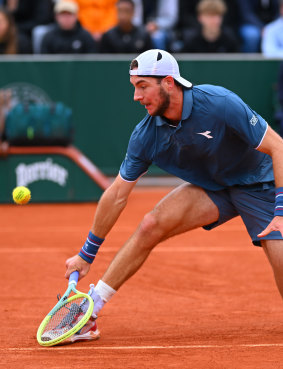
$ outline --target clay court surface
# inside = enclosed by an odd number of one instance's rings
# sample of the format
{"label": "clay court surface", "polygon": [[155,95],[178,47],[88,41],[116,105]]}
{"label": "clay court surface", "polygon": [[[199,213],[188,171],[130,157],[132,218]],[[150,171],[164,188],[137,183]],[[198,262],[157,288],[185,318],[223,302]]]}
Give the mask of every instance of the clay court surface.
{"label": "clay court surface", "polygon": [[[51,369],[72,368],[82,369],[91,368],[103,369],[114,368],[202,368],[269,369],[283,368],[283,305],[274,283],[271,270],[261,249],[252,246],[241,220],[238,218],[212,231],[197,230],[174,238],[158,246],[152,253],[142,268],[119,292],[103,310],[98,320],[101,336],[100,340],[50,348],[40,347],[36,340],[36,331],[42,319],[56,302],[56,295],[65,291],[67,283],[64,277],[66,259],[78,252],[85,239],[92,222],[95,204],[31,204],[26,206],[0,205],[1,261],[1,296],[0,367],[12,369],[17,368]],[[88,291],[88,284],[98,280],[115,253],[132,232],[147,211],[171,189],[138,189],[131,195],[128,206],[106,240],[88,276],[77,285],[79,290]]]}

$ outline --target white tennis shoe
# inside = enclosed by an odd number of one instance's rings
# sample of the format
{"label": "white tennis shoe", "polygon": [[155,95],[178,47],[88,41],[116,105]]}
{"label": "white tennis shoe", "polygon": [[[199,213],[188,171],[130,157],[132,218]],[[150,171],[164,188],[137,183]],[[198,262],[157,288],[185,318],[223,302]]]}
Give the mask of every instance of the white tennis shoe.
{"label": "white tennis shoe", "polygon": [[[77,332],[73,335],[64,341],[67,342],[73,342],[83,340],[95,340],[100,338],[100,333],[97,327],[96,320],[97,316],[95,312],[95,311],[99,311],[104,305],[104,301],[101,298],[96,292],[94,288],[94,284],[90,284],[90,289],[88,293],[90,295],[94,302],[94,310],[91,317],[83,327]],[[86,298],[80,306],[81,311],[83,312],[82,315],[87,311],[88,307],[89,304],[87,299]],[[76,319],[79,320],[78,316]]]}
{"label": "white tennis shoe", "polygon": [[91,317],[88,321],[80,330],[70,337],[63,342],[73,342],[85,340],[96,340],[100,338],[100,332],[97,327],[97,325],[95,319]]}

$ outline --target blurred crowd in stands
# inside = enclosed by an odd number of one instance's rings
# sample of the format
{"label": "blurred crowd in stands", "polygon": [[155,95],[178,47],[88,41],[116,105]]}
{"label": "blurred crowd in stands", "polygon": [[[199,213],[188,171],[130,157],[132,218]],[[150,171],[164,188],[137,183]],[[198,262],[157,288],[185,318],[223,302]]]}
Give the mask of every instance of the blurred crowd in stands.
{"label": "blurred crowd in stands", "polygon": [[69,54],[92,53],[139,53],[150,48],[159,48],[175,53],[261,53],[268,57],[283,57],[283,0],[0,0],[0,54]]}

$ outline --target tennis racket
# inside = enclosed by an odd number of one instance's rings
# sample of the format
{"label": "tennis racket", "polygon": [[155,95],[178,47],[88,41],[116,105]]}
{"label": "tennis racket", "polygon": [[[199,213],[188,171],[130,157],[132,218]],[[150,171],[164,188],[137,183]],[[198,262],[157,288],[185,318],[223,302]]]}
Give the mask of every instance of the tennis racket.
{"label": "tennis racket", "polygon": [[91,316],[94,305],[92,298],[87,294],[77,291],[76,287],[79,275],[78,270],[70,274],[68,288],[62,297],[54,307],[43,320],[38,329],[37,334],[37,340],[40,345],[45,346],[53,346],[66,340],[80,330],[87,322]]}

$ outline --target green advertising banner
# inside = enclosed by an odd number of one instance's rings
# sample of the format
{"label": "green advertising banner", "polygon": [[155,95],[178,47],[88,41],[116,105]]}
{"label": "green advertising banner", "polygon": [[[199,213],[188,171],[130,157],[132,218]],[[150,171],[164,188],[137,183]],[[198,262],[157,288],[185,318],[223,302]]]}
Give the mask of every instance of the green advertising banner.
{"label": "green advertising banner", "polygon": [[90,178],[72,161],[68,158],[60,155],[9,155],[8,157],[0,159],[0,170],[1,174],[0,191],[0,203],[12,203],[12,191],[17,186],[26,186],[31,190],[32,198],[31,202],[67,202],[90,201],[97,201],[102,193],[102,189]]}

